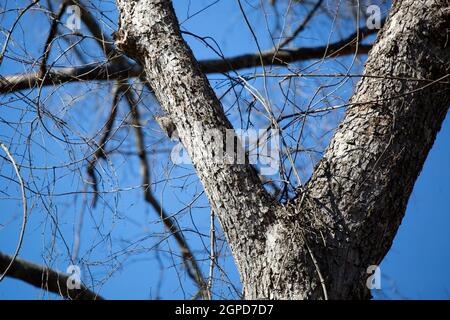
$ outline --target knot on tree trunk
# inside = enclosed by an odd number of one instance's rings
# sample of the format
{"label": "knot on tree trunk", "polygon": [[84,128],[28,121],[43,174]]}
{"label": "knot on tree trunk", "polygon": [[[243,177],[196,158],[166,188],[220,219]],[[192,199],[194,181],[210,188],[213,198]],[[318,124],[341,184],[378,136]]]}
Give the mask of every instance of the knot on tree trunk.
{"label": "knot on tree trunk", "polygon": [[112,36],[116,46],[119,50],[127,55],[137,61],[139,60],[139,55],[137,47],[135,38],[129,34],[126,30],[120,29],[119,30],[113,33]]}

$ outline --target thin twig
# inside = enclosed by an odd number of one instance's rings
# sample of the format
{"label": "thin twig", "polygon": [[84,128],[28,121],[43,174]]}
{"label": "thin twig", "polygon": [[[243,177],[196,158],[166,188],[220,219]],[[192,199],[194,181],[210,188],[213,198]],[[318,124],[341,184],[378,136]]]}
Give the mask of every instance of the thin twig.
{"label": "thin twig", "polygon": [[306,247],[313,263],[315,268],[321,284],[324,297],[324,300],[328,300],[328,296],[327,292],[326,285],[325,281],[320,270],[320,268],[317,261],[314,256],[311,249],[310,248],[303,233],[302,232],[302,236]]}
{"label": "thin twig", "polygon": [[8,148],[4,143],[0,142],[0,147],[4,150],[11,162],[13,166],[19,181],[21,189],[23,205],[23,218],[21,230],[19,238],[14,255],[12,257],[10,262],[0,277],[0,281],[2,281],[14,263],[14,261],[17,257],[19,253],[22,244],[26,226],[27,222],[27,201],[25,193],[25,186],[18,166],[14,158],[10,152]]}
{"label": "thin twig", "polygon": [[92,158],[89,162],[87,169],[87,173],[91,179],[91,184],[94,191],[92,201],[92,206],[95,207],[97,202],[98,196],[98,184],[95,172],[95,165],[99,159],[106,159],[106,155],[105,148],[107,142],[108,142],[117,113],[117,107],[121,97],[118,83],[114,88],[113,93],[113,100],[110,113],[108,118],[104,126],[103,133],[98,144],[97,143],[97,148]]}
{"label": "thin twig", "polygon": [[319,9],[323,2],[323,0],[318,0],[313,8],[309,11],[307,15],[303,21],[292,34],[292,35],[283,40],[277,47],[277,51],[284,47],[295,39],[298,35],[298,34],[302,32],[317,11]]}
{"label": "thin twig", "polygon": [[209,273],[207,285],[207,289],[208,299],[212,301],[212,295],[211,291],[213,280],[214,267],[216,258],[215,253],[215,242],[216,238],[215,233],[215,215],[213,210],[211,210],[210,219],[210,260]]}
{"label": "thin twig", "polygon": [[7,47],[12,34],[17,24],[23,15],[32,7],[41,0],[35,0],[26,7],[21,11],[16,19],[13,24],[6,38],[1,52],[0,53],[0,66],[2,63],[3,59],[6,52]]}

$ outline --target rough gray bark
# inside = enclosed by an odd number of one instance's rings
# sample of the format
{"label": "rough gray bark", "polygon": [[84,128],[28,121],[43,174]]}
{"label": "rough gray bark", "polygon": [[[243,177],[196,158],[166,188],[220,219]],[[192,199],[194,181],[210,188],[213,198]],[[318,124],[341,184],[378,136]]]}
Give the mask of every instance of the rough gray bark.
{"label": "rough gray bark", "polygon": [[371,295],[365,285],[367,276],[366,269],[369,265],[378,264],[387,252],[404,214],[407,200],[450,104],[449,78],[450,56],[448,33],[450,26],[450,13],[448,0],[411,0],[395,1],[385,26],[380,33],[365,65],[364,74],[388,77],[384,79],[368,77],[361,80],[350,102],[345,118],[337,130],[323,158],[316,168],[312,177],[291,203],[283,206],[277,203],[265,192],[253,166],[217,163],[212,147],[221,142],[208,139],[205,130],[214,129],[223,133],[232,127],[200,67],[181,35],[171,0],[117,0],[120,13],[117,46],[143,66],[148,80],[165,112],[171,118],[203,184],[213,209],[217,214],[230,245],[241,276],[246,298],[263,298],[336,299],[367,298]]}

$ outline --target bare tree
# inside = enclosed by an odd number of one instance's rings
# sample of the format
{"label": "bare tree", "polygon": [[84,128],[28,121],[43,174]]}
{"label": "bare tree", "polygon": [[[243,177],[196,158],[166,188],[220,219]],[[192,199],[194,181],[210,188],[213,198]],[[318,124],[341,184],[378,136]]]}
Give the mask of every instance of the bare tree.
{"label": "bare tree", "polygon": [[[209,280],[205,277],[175,218],[168,214],[150,190],[150,166],[144,143],[145,129],[138,108],[143,91],[155,97],[164,114],[164,121],[170,124],[185,149],[202,184],[213,214],[217,216],[241,277],[244,299],[366,299],[371,297],[366,284],[368,266],[379,264],[388,251],[404,215],[409,196],[450,105],[450,59],[449,36],[450,6],[447,0],[394,1],[385,22],[372,46],[361,42],[378,30],[359,26],[361,8],[355,6],[357,30],[339,40],[316,47],[288,48],[318,13],[336,14],[321,1],[305,4],[301,2],[261,1],[262,11],[270,4],[278,9],[293,6],[306,8],[302,22],[266,52],[262,50],[243,4],[238,0],[237,4],[258,48],[258,53],[198,62],[182,35],[193,36],[214,48],[206,39],[181,30],[171,0],[117,1],[119,22],[114,37],[116,48],[106,37],[88,10],[84,9],[81,17],[107,58],[107,63],[95,63],[57,70],[47,65],[50,47],[56,28],[51,28],[38,71],[2,77],[0,92],[10,94],[24,89],[80,81],[115,81],[112,104],[99,141],[84,160],[95,197],[101,194],[95,171],[98,161],[109,157],[106,146],[110,141],[120,99],[124,95],[131,111],[122,118],[134,128],[145,200],[153,207],[180,249],[185,269],[197,285],[199,297],[211,298],[211,281],[216,258],[213,240],[210,245]],[[253,119],[252,112],[261,114],[263,127],[280,135],[283,147],[279,180],[266,181],[245,151],[243,164],[238,162],[239,143],[227,149],[224,142],[233,130],[234,120],[211,86],[206,73],[224,73],[231,84],[227,93],[241,87],[249,93],[249,102],[242,118]],[[271,97],[271,78],[282,78],[284,82],[294,78],[327,76],[295,69],[294,62],[353,56],[352,65],[358,55],[367,53],[368,57],[361,75],[351,75],[350,70],[330,77],[344,78],[329,86],[319,86],[306,108],[296,108],[291,112],[279,107]],[[307,181],[300,172],[302,163],[296,154],[306,152],[302,145],[307,119],[345,109],[345,114]],[[340,103],[330,98],[352,77],[361,78],[349,101]],[[84,5],[76,1],[64,1],[53,20],[57,22],[68,4]],[[290,83],[286,90],[280,83],[284,103],[292,103]],[[251,77],[236,74],[240,68],[260,68]],[[44,116],[58,117],[36,106],[39,119]],[[226,161],[217,161],[217,151],[223,151]],[[137,78],[142,84],[139,90],[130,78]],[[288,71],[284,73],[273,71],[274,65]],[[210,227],[214,231],[214,215]],[[22,261],[16,259],[15,268]],[[235,134],[231,140],[239,140]]]}

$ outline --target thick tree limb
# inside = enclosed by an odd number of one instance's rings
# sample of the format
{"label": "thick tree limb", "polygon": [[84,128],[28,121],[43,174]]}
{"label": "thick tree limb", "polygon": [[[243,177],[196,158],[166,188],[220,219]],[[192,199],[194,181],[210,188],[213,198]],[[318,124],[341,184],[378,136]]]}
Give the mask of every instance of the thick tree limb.
{"label": "thick tree limb", "polygon": [[[58,272],[43,266],[38,265],[18,258],[17,257],[6,275],[6,276],[18,279],[34,286],[57,294],[66,299],[77,300],[104,300],[101,296],[87,288],[81,284],[81,288],[72,290],[68,288],[67,284],[69,280],[69,275]],[[4,254],[0,252],[0,270],[4,270],[10,262],[12,258],[11,256]]]}
{"label": "thick tree limb", "polygon": [[[419,1],[405,0],[394,2],[387,24],[379,35],[365,65],[364,73],[372,75],[436,80],[434,85],[412,80],[365,78],[361,80],[350,102],[355,104],[347,111],[345,118],[338,128],[324,156],[306,187],[306,191],[293,202],[295,216],[302,220],[302,227],[312,231],[306,235],[325,277],[328,291],[332,299],[367,298],[370,294],[366,286],[367,268],[371,265],[378,265],[390,248],[395,235],[404,215],[407,203],[415,182],[447,112],[450,102],[450,88],[447,81],[438,81],[450,78],[450,48],[445,30],[450,30],[450,15],[448,1],[436,0]],[[313,290],[316,280],[304,273],[302,277],[304,283],[309,284],[311,297],[321,297],[321,292]]]}
{"label": "thick tree limb", "polygon": [[[365,286],[366,268],[370,265],[378,265],[389,249],[406,210],[407,201],[450,105],[450,89],[448,82],[425,86],[419,81],[365,78],[360,82],[350,102],[359,104],[347,110],[345,118],[339,127],[307,187],[307,197],[317,210],[316,229],[324,234],[327,246],[318,251],[323,267],[327,272],[329,289],[333,292],[334,298],[363,297],[369,294]],[[365,65],[365,73],[369,74],[439,80],[450,77],[450,48],[447,32],[450,27],[450,13],[448,1],[439,0],[416,1],[415,0],[394,1],[387,24],[379,35]]]}
{"label": "thick tree limb", "polygon": [[0,93],[9,93],[20,90],[38,88],[39,86],[60,85],[71,82],[92,81],[106,81],[139,76],[142,72],[141,66],[135,65],[127,65],[125,66],[117,64],[113,63],[101,64],[97,63],[76,67],[53,69],[48,70],[45,79],[41,79],[38,73],[29,73],[13,75],[3,76],[0,75]]}
{"label": "thick tree limb", "polygon": [[[252,280],[252,297],[311,299],[366,299],[371,296],[366,284],[368,266],[379,264],[388,251],[404,215],[409,197],[429,151],[441,126],[450,104],[450,48],[446,31],[450,26],[450,13],[447,0],[428,0],[424,1],[404,0],[395,2],[385,26],[379,35],[365,65],[364,73],[374,76],[362,78],[352,98],[344,120],[337,129],[323,158],[317,166],[312,177],[298,197],[286,206],[279,209],[278,220],[269,231],[265,261],[266,269],[262,276],[258,274]],[[422,79],[436,80],[431,83],[423,83]]]}
{"label": "thick tree limb", "polygon": [[205,73],[222,73],[242,69],[261,66],[261,58],[265,66],[286,66],[290,63],[315,59],[330,58],[355,54],[356,51],[359,54],[367,54],[373,46],[369,45],[359,45],[357,51],[355,49],[355,34],[344,40],[325,46],[306,48],[301,48],[293,50],[273,50],[262,52],[262,55],[256,54],[241,55],[223,60],[206,60],[200,61],[201,70]]}

